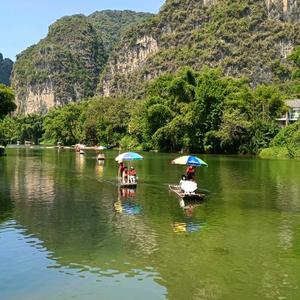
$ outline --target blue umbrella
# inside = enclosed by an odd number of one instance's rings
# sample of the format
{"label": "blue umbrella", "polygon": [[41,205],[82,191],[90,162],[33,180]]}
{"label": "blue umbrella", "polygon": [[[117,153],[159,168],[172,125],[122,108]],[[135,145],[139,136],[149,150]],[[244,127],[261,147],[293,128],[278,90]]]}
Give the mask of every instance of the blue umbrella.
{"label": "blue umbrella", "polygon": [[182,156],[172,161],[172,164],[186,165],[193,166],[208,166],[206,162],[205,162],[199,158],[195,156]]}
{"label": "blue umbrella", "polygon": [[119,162],[126,161],[143,160],[143,157],[140,155],[136,153],[132,152],[126,152],[128,153],[119,154],[121,155],[117,156],[115,160]]}

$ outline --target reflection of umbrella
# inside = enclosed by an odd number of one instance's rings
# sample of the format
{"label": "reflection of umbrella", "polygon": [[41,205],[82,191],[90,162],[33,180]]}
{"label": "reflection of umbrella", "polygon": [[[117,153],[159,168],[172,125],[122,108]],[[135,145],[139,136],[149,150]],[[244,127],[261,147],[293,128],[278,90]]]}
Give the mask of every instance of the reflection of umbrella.
{"label": "reflection of umbrella", "polygon": [[117,156],[115,160],[119,162],[126,161],[143,160],[143,157],[140,155],[136,153],[132,152],[126,152],[128,153],[119,154],[121,155]]}
{"label": "reflection of umbrella", "polygon": [[96,146],[96,150],[103,150],[107,149],[107,147],[101,146],[97,147]]}
{"label": "reflection of umbrella", "polygon": [[200,224],[191,222],[187,223],[184,222],[184,223],[175,222],[173,225],[173,229],[175,233],[183,233],[185,232],[190,233],[194,233],[200,231],[202,226]]}
{"label": "reflection of umbrella", "polygon": [[130,215],[137,215],[141,213],[142,209],[140,205],[136,204],[128,203],[126,203],[122,205],[123,210],[125,214]]}
{"label": "reflection of umbrella", "polygon": [[206,162],[205,162],[199,158],[195,156],[182,156],[172,161],[172,164],[184,165],[197,166],[208,166]]}

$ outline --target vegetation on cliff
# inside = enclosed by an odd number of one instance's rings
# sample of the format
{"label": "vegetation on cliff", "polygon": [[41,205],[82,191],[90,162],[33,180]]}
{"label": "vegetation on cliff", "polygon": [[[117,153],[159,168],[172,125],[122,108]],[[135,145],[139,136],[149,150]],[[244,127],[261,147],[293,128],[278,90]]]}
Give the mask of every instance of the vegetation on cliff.
{"label": "vegetation on cliff", "polygon": [[8,58],[6,58],[4,59],[2,54],[0,52],[0,83],[4,84],[8,86],[10,85],[10,79],[12,71],[13,65],[13,61]]}
{"label": "vegetation on cliff", "polygon": [[[162,74],[176,71],[185,66],[189,66],[199,71],[206,65],[213,67],[219,66],[226,74],[236,77],[241,77],[245,76],[249,78],[253,87],[262,83],[283,82],[292,76],[289,70],[290,64],[286,58],[295,45],[300,44],[300,37],[299,22],[290,23],[268,18],[268,13],[265,1],[241,0],[234,1],[228,0],[220,0],[214,5],[204,6],[202,1],[192,0],[185,0],[181,1],[173,0],[166,2],[159,14],[131,31],[127,32],[119,46],[109,60],[109,64],[101,78],[99,89],[102,93],[113,95],[124,95],[136,98],[142,97],[145,93],[145,82]],[[152,45],[139,45],[138,40],[145,36],[149,36],[155,40],[158,46],[157,50],[150,52]],[[145,57],[140,57],[134,67],[130,66],[130,58],[138,56],[139,52],[148,50],[150,53]],[[128,66],[124,68],[126,61]]]}
{"label": "vegetation on cliff", "polygon": [[[88,17],[81,15],[76,15],[62,18],[50,26],[47,37],[37,44],[30,47],[18,55],[16,63],[14,67],[12,82],[16,95],[19,113],[37,112],[44,113],[48,111],[49,107],[56,105],[64,105],[70,102],[80,100],[94,95],[99,78],[99,74],[103,69],[106,63],[109,53],[119,38],[122,32],[130,25],[149,17],[151,14],[136,13],[128,11],[123,12],[113,11],[105,11],[103,12],[97,12]],[[44,99],[32,104],[27,102],[32,102],[32,98]],[[47,99],[51,96],[51,100]]]}
{"label": "vegetation on cliff", "polygon": [[[39,94],[44,90],[55,95],[56,103],[61,105],[93,95],[97,82],[99,74],[103,67],[107,58],[101,38],[99,34],[85,16],[77,15],[78,16],[65,17],[50,26],[48,36],[37,44],[29,48],[23,52],[18,57],[14,67],[13,78],[13,84],[18,102],[18,111],[21,113],[25,112],[28,104],[26,102],[29,92]],[[47,107],[39,107],[40,112],[47,111]]]}
{"label": "vegetation on cliff", "polygon": [[119,11],[115,10],[106,10],[102,11],[97,11],[92,14],[88,17],[94,26],[100,33],[106,49],[106,52],[109,54],[119,41],[120,41],[121,37],[129,28],[134,26],[153,16],[152,14],[148,13],[140,12],[136,12],[128,10]]}

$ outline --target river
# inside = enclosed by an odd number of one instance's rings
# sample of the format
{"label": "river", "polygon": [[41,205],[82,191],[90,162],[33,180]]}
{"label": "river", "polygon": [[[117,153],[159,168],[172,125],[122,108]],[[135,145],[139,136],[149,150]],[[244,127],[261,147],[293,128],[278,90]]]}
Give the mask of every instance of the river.
{"label": "river", "polygon": [[144,161],[134,163],[139,176],[138,190],[118,190],[116,182],[117,166],[114,159],[118,152],[108,151],[104,165],[97,162],[95,153],[91,151],[82,157],[70,150],[31,148],[8,148],[7,157],[0,158],[0,295],[1,300],[122,299],[184,299],[300,299],[300,160],[263,160],[258,158],[230,156],[201,156],[210,166],[197,169],[197,180],[206,197],[204,202],[197,205],[187,205],[187,209],[182,209],[176,195],[168,190],[168,184],[177,183],[185,168],[169,164],[177,154],[144,153]]}

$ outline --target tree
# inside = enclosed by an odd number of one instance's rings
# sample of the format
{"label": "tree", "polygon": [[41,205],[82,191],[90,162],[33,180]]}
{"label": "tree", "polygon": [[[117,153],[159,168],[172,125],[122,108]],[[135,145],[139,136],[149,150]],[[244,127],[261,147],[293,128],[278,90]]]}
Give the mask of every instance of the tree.
{"label": "tree", "polygon": [[44,125],[45,135],[44,133],[44,138],[49,141],[54,143],[61,142],[67,145],[75,144],[83,140],[82,125],[82,120],[80,119],[85,103],[81,102],[82,103],[73,103],[69,104],[62,108],[57,108],[49,112],[45,118]]}
{"label": "tree", "polygon": [[86,141],[96,144],[97,143],[103,143],[107,145],[113,145],[118,144],[123,137],[128,133],[128,125],[130,117],[130,107],[135,104],[123,98],[112,98],[94,97],[89,101],[86,109],[82,117],[84,119],[83,126],[84,136]]}
{"label": "tree", "polygon": [[16,109],[16,105],[14,102],[14,95],[12,89],[2,84],[0,84],[0,119],[4,117],[15,110]]}

